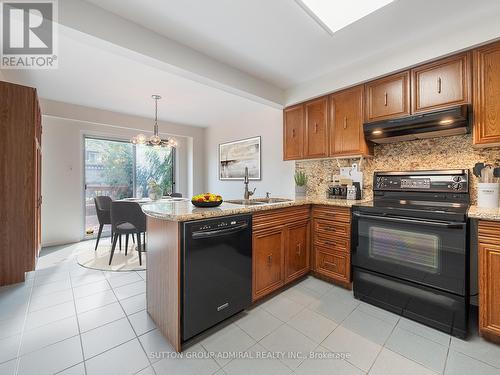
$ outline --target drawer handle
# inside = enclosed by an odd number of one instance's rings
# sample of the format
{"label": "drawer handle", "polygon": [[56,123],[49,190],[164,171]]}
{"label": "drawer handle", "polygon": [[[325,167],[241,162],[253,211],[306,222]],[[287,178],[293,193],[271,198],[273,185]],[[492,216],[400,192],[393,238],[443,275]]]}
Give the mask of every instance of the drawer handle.
{"label": "drawer handle", "polygon": [[440,94],[442,90],[442,82],[441,77],[438,77],[437,82],[437,92]]}
{"label": "drawer handle", "polygon": [[384,106],[387,106],[388,104],[388,95],[386,91],[384,94]]}
{"label": "drawer handle", "polygon": [[333,246],[336,244],[334,242],[330,241],[324,241],[323,240],[324,244]]}
{"label": "drawer handle", "polygon": [[337,265],[334,263],[328,261],[324,261],[325,266],[329,266],[335,269],[337,269]]}

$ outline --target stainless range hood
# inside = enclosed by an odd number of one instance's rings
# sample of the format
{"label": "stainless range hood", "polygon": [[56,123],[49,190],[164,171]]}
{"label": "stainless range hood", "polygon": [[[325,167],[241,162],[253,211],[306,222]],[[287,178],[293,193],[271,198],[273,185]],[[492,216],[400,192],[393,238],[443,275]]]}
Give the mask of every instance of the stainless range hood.
{"label": "stainless range hood", "polygon": [[401,141],[465,134],[469,132],[469,109],[468,105],[463,105],[443,110],[422,114],[410,116],[398,119],[374,122],[364,124],[364,132],[366,140],[376,143],[392,143]]}

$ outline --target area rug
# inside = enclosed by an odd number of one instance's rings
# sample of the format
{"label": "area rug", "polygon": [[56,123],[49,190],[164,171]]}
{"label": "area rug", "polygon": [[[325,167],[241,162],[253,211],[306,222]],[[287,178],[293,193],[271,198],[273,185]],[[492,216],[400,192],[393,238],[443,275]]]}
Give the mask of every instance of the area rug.
{"label": "area rug", "polygon": [[124,243],[122,246],[122,251],[119,251],[118,244],[115,250],[111,265],[108,265],[111,251],[111,245],[100,243],[97,251],[94,251],[94,241],[88,241],[88,248],[82,249],[77,256],[77,262],[82,266],[88,268],[106,271],[139,271],[146,270],[146,252],[142,252],[142,267],[139,263],[139,259],[135,244],[129,244],[127,256],[125,256]]}

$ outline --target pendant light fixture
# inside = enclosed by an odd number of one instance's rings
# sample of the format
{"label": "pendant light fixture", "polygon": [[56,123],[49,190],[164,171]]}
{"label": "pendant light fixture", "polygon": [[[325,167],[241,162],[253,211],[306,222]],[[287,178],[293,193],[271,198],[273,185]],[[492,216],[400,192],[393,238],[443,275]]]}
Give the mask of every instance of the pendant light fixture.
{"label": "pendant light fixture", "polygon": [[159,95],[152,95],[152,98],[155,102],[155,117],[154,130],[153,135],[148,139],[142,132],[131,139],[131,143],[134,144],[147,145],[161,147],[175,147],[178,143],[172,138],[163,139],[159,136],[158,119],[158,101],[162,97]]}

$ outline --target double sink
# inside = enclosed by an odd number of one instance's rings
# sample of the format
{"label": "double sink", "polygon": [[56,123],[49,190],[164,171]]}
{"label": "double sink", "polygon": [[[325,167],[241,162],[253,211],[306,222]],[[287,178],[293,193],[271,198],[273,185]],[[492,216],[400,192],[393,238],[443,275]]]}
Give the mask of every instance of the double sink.
{"label": "double sink", "polygon": [[255,198],[257,199],[253,199],[245,200],[246,199],[238,200],[228,200],[224,202],[234,204],[248,206],[261,205],[268,204],[281,203],[293,201],[291,199],[275,198]]}

